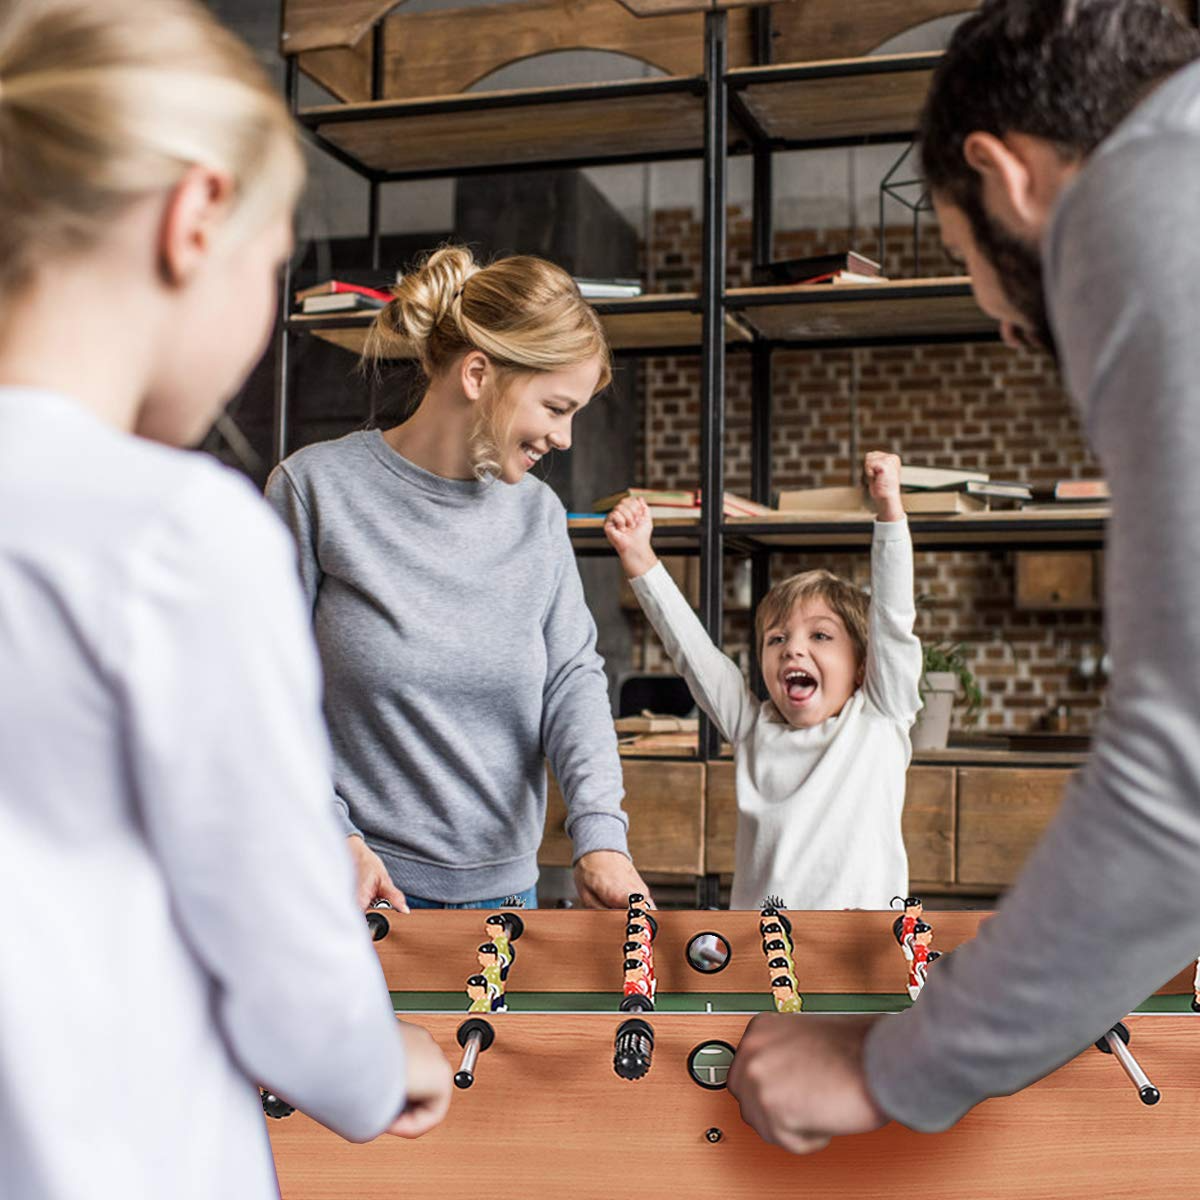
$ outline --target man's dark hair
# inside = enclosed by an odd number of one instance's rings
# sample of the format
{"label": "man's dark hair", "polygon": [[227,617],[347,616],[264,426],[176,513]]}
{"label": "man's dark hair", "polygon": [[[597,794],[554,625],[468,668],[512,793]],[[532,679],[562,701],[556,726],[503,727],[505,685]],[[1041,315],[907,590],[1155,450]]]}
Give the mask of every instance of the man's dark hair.
{"label": "man's dark hair", "polygon": [[1057,144],[1065,159],[1085,158],[1128,116],[1155,84],[1200,56],[1200,32],[1184,23],[1178,12],[1155,0],[986,0],[979,11],[959,25],[935,74],[920,120],[919,136],[925,180],[930,188],[962,209],[975,227],[982,210],[980,179],[963,159],[964,140],[975,130],[1000,136],[1016,131]]}

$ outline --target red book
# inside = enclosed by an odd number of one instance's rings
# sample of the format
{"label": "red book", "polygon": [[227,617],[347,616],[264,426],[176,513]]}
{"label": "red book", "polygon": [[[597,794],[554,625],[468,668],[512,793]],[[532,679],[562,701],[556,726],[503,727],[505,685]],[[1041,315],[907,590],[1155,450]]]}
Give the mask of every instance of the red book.
{"label": "red book", "polygon": [[295,302],[299,305],[305,299],[313,296],[348,293],[358,294],[387,303],[392,299],[392,293],[371,287],[337,280],[329,280],[295,292]]}

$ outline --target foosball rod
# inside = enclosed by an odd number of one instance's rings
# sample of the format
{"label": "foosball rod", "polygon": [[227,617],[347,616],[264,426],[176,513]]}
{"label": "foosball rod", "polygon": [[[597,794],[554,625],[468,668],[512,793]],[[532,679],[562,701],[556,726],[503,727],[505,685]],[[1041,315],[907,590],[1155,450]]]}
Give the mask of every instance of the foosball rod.
{"label": "foosball rod", "polygon": [[1159,1090],[1153,1085],[1127,1046],[1129,1035],[1125,1026],[1121,1022],[1096,1043],[1097,1048],[1114,1056],[1138,1091],[1141,1101],[1148,1106],[1156,1105],[1162,1096]]}
{"label": "foosball rod", "polygon": [[476,1018],[464,1022],[457,1031],[456,1037],[464,1052],[459,1068],[454,1077],[454,1084],[461,1089],[470,1088],[474,1082],[474,1074],[478,1055],[490,1047],[494,1040],[494,1030],[487,1021]]}

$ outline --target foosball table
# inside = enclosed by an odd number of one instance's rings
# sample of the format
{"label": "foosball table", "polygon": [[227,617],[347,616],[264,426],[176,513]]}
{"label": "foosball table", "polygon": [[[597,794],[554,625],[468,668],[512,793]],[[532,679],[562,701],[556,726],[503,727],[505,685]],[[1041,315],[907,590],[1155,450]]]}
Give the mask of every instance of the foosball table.
{"label": "foosball table", "polygon": [[731,1200],[779,1196],[892,1200],[905,1193],[933,1200],[1135,1197],[1191,1187],[1200,1171],[1200,1020],[1193,1012],[1192,974],[1183,971],[1094,1047],[1020,1094],[982,1103],[949,1132],[929,1138],[892,1124],[872,1134],[837,1139],[819,1154],[799,1159],[765,1143],[742,1120],[724,1082],[740,1038],[754,1012],[894,1013],[910,1006],[939,957],[972,937],[986,913],[809,912],[641,911],[628,912],[545,910],[370,912],[368,918],[398,1016],[426,1027],[456,1067],[456,1093],[444,1123],[416,1142],[384,1137],[365,1145],[350,1144],[268,1094],[264,1101],[283,1200],[428,1200],[470,1196],[612,1200],[623,1195]]}

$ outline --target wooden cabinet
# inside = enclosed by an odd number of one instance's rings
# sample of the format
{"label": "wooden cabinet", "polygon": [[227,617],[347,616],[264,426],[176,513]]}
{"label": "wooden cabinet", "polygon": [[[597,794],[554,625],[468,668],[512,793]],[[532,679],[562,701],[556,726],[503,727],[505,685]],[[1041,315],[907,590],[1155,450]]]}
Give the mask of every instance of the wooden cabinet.
{"label": "wooden cabinet", "polygon": [[909,862],[909,875],[911,883],[945,883],[955,881],[955,819],[956,772],[954,767],[926,766],[909,767],[902,827]]}
{"label": "wooden cabinet", "polygon": [[[903,831],[910,862],[910,876],[913,880],[938,884],[952,882],[954,878],[954,819],[955,770],[951,767],[913,766],[908,775]],[[731,761],[708,763],[705,856],[707,873],[730,874],[734,869],[736,818],[735,769]]]}
{"label": "wooden cabinet", "polygon": [[1011,883],[1058,809],[1065,787],[1073,772],[1049,769],[958,768],[957,883],[998,889]]}
{"label": "wooden cabinet", "polygon": [[[704,874],[705,764],[698,762],[624,759],[623,763],[626,794],[624,805],[630,819],[629,849],[640,871],[651,874],[695,876]],[[561,791],[551,773],[549,783],[546,831],[538,861],[545,866],[571,866],[573,848],[564,828],[566,809]]]}
{"label": "wooden cabinet", "polygon": [[[902,830],[909,858],[909,872],[914,890],[934,895],[939,891],[988,894],[1002,890],[1014,880],[1028,855],[1055,814],[1072,771],[1061,767],[981,766],[916,764],[909,768]],[[630,847],[638,867],[646,873],[687,877],[733,874],[735,859],[736,809],[734,764],[727,760],[708,762],[624,759],[627,810],[631,820]],[[562,794],[551,775],[545,840],[539,858],[543,866],[570,866],[572,847],[563,827],[566,814]]]}

